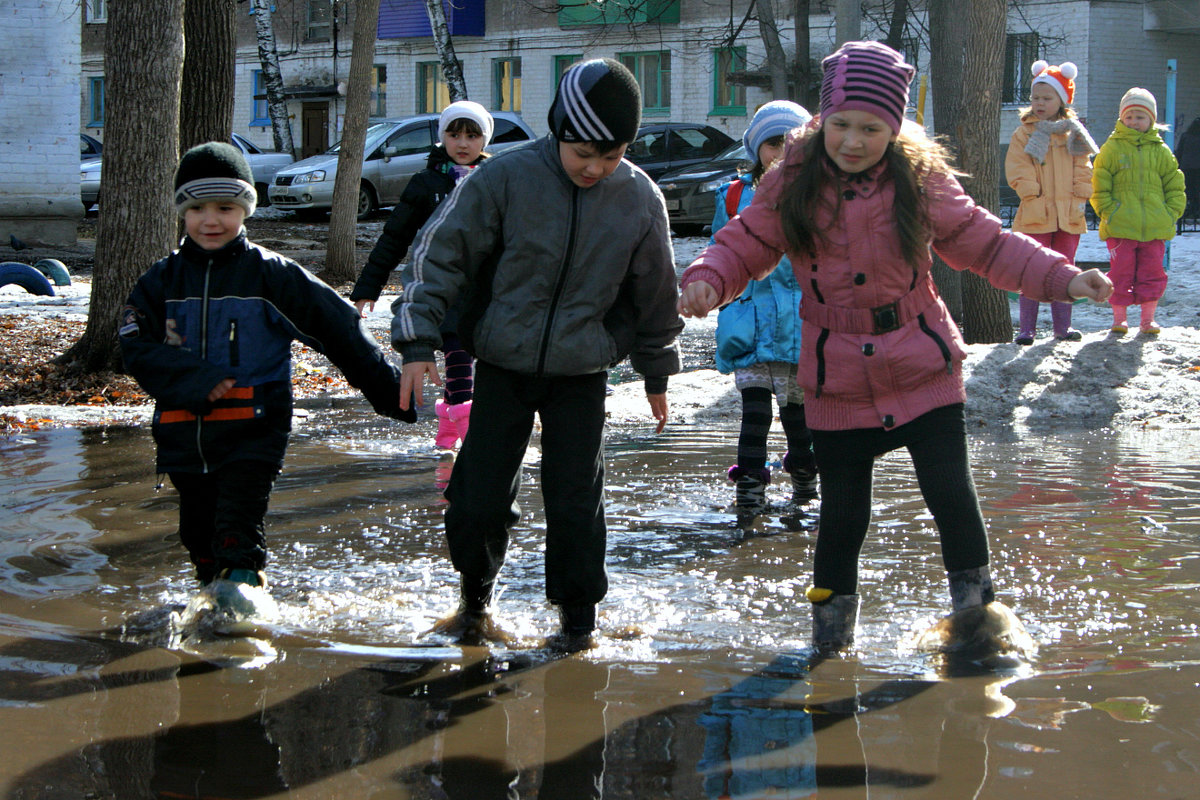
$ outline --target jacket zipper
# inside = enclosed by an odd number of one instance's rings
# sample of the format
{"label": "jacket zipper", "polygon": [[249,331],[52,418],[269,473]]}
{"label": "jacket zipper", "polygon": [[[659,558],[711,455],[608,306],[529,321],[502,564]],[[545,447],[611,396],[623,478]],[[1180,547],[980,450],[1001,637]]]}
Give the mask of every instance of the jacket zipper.
{"label": "jacket zipper", "polygon": [[[205,272],[202,299],[202,313],[200,337],[200,358],[206,360],[207,352],[207,337],[210,275],[212,264],[211,257],[207,262]],[[209,468],[203,452],[202,439],[202,432],[203,424],[202,417],[198,415],[196,421],[196,440],[197,452],[202,465],[202,473],[208,474]]]}
{"label": "jacket zipper", "polygon": [[229,349],[230,367],[236,367],[240,365],[239,346],[237,335],[237,329],[238,323],[237,319],[230,320],[229,335]]}
{"label": "jacket zipper", "polygon": [[536,377],[543,377],[554,319],[558,305],[565,287],[567,275],[573,259],[573,253],[577,232],[579,187],[572,185],[572,191],[569,229],[566,249],[559,270],[549,309],[547,315],[539,350],[536,372]]}

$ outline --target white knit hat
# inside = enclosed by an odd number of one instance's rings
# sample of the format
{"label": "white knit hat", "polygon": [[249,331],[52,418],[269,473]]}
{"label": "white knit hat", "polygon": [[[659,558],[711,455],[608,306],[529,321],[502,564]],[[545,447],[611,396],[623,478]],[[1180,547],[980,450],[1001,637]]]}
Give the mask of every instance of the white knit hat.
{"label": "white knit hat", "polygon": [[1143,88],[1133,87],[1125,93],[1120,102],[1118,118],[1122,117],[1126,109],[1133,107],[1141,108],[1149,113],[1153,121],[1157,123],[1157,107],[1156,100],[1151,92]]}
{"label": "white knit hat", "polygon": [[440,141],[448,126],[457,119],[468,119],[476,123],[480,130],[484,140],[483,144],[485,148],[492,138],[494,127],[494,120],[490,113],[479,103],[467,100],[461,100],[450,104],[441,112],[438,125],[438,140]]}

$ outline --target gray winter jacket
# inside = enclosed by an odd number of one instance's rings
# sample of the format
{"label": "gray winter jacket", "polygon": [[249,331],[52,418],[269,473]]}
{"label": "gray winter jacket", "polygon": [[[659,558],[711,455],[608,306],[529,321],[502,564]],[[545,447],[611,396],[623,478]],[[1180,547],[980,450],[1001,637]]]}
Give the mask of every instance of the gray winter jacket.
{"label": "gray winter jacket", "polygon": [[460,335],[477,358],[498,367],[535,376],[573,376],[603,371],[630,355],[634,369],[646,377],[648,393],[665,392],[667,376],[681,369],[676,339],[684,324],[676,310],[678,290],[665,206],[659,189],[643,171],[624,160],[612,175],[586,190],[573,185],[560,164],[557,140],[548,135],[535,143],[502,152],[483,163],[457,185],[419,233],[403,277],[404,292],[393,304],[392,343],[406,361],[434,361],[433,350],[440,345],[439,323],[461,293],[468,293]]}

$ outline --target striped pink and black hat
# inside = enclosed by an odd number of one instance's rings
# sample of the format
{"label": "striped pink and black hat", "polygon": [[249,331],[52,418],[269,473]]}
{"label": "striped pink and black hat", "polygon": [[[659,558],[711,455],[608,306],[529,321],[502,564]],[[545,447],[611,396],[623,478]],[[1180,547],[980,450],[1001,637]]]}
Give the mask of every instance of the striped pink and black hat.
{"label": "striped pink and black hat", "polygon": [[841,110],[859,110],[871,112],[882,118],[894,132],[899,132],[908,100],[908,87],[915,73],[915,68],[907,63],[899,52],[881,43],[862,41],[844,43],[839,49],[822,61],[823,73],[820,100],[820,113],[822,118]]}

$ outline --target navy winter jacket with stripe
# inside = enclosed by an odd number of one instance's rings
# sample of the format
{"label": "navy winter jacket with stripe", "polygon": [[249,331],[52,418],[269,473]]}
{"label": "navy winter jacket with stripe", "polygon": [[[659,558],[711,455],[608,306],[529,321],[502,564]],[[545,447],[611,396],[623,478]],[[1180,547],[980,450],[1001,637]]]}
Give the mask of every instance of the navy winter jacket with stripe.
{"label": "navy winter jacket with stripe", "polygon": [[[291,341],[298,340],[329,357],[352,385],[361,389],[378,413],[412,422],[414,413],[399,411],[399,372],[363,325],[355,309],[328,286],[294,262],[248,241],[244,232],[222,249],[208,252],[186,238],[180,249],[155,264],[139,279],[122,312],[120,342],[126,368],[156,401],[153,424],[159,472],[209,472],[235,460],[259,460],[281,466],[292,422]],[[214,404],[207,401],[208,393],[227,377],[235,380],[234,388]]]}

